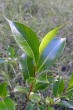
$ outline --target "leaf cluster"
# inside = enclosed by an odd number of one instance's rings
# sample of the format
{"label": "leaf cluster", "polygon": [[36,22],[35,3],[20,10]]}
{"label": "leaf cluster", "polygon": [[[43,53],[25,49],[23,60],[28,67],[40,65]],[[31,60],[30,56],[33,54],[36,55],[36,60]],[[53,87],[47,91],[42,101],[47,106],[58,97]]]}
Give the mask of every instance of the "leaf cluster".
{"label": "leaf cluster", "polygon": [[[8,48],[9,56],[11,58],[8,58],[4,59],[0,58],[0,64],[7,63],[11,64],[13,62],[18,62],[19,63],[24,82],[25,82],[25,86],[16,86],[13,91],[16,93],[25,93],[26,98],[24,101],[24,109],[30,110],[31,107],[31,110],[35,110],[37,107],[37,110],[54,110],[54,105],[62,106],[64,107],[73,108],[73,106],[69,99],[71,99],[73,90],[73,74],[72,74],[70,82],[68,85],[68,86],[65,90],[65,83],[63,78],[59,76],[58,78],[50,78],[50,75],[49,77],[48,72],[50,68],[55,62],[59,57],[63,51],[66,43],[66,39],[65,38],[55,37],[62,26],[60,26],[54,29],[48,33],[44,36],[41,42],[39,40],[37,35],[32,29],[25,25],[18,22],[11,21],[6,18],[9,24],[14,38],[19,47],[22,49],[23,53],[21,56],[15,55],[15,53],[14,48],[10,47]],[[15,110],[15,105],[9,97],[8,99],[7,85],[6,83],[2,83],[0,86],[0,98],[1,96],[0,106],[1,110]],[[50,95],[45,98],[42,94],[41,92],[44,90],[45,91],[49,87]],[[62,101],[62,98],[67,99]],[[49,81],[50,80],[52,81]]]}

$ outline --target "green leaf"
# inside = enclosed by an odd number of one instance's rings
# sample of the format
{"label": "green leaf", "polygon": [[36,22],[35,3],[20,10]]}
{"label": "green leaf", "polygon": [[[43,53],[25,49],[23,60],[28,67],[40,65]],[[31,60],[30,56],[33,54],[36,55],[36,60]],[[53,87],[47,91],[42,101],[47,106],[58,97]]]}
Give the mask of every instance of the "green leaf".
{"label": "green leaf", "polygon": [[33,91],[42,90],[49,86],[49,82],[45,82],[41,81],[38,80],[34,86],[33,89]]}
{"label": "green leaf", "polygon": [[38,76],[38,80],[42,82],[48,82],[47,75],[45,72],[44,74],[42,74]]}
{"label": "green leaf", "polygon": [[47,78],[47,74],[46,73],[44,74],[38,75],[37,80],[36,78],[36,83],[34,84],[33,89],[34,91],[41,90],[42,90],[49,86],[49,83]]}
{"label": "green leaf", "polygon": [[53,85],[53,93],[56,98],[58,96],[56,95],[61,95],[64,89],[64,82],[62,78],[59,78],[58,81],[56,81]]}
{"label": "green leaf", "polygon": [[12,100],[8,98],[3,99],[5,100],[0,101],[0,110],[15,110],[15,106]]}
{"label": "green leaf", "polygon": [[38,103],[41,99],[41,95],[40,97],[37,93],[31,92],[29,98],[32,102]]}
{"label": "green leaf", "polygon": [[68,94],[73,93],[73,87],[69,88],[68,88],[67,92]]}
{"label": "green leaf", "polygon": [[69,84],[68,88],[69,87],[73,87],[73,74],[72,72],[71,78]]}
{"label": "green leaf", "polygon": [[66,92],[66,96],[71,97],[73,94],[73,72],[70,79],[70,80],[67,91]]}
{"label": "green leaf", "polygon": [[26,54],[32,58],[34,58],[37,63],[39,56],[39,41],[37,36],[35,32],[30,28],[26,26],[25,25],[18,22],[14,22],[9,20],[6,18],[6,19],[8,22],[11,28],[14,38],[19,46]]}
{"label": "green leaf", "polygon": [[54,104],[54,100],[50,97],[47,97],[45,101],[46,101],[46,105],[47,104],[53,105]]}
{"label": "green leaf", "polygon": [[56,98],[58,94],[58,89],[59,83],[57,80],[53,85],[53,94]]}
{"label": "green leaf", "polygon": [[54,110],[54,108],[52,107],[48,107],[48,110]]}
{"label": "green leaf", "polygon": [[60,25],[59,27],[58,27],[51,31],[47,34],[45,36],[42,40],[42,41],[39,47],[39,53],[41,54],[50,42],[56,35],[61,27]]}
{"label": "green leaf", "polygon": [[5,98],[8,94],[7,87],[7,83],[3,83],[1,84],[0,85],[0,97]]}
{"label": "green leaf", "polygon": [[64,82],[62,78],[59,78],[59,83],[58,90],[58,94],[61,95],[64,89]]}
{"label": "green leaf", "polygon": [[18,92],[25,93],[29,93],[29,89],[27,87],[17,86],[14,88],[14,92]]}
{"label": "green leaf", "polygon": [[0,110],[7,110],[7,109],[3,101],[0,101]]}
{"label": "green leaf", "polygon": [[48,75],[48,80],[50,84],[51,84],[55,82],[55,77],[53,76]]}
{"label": "green leaf", "polygon": [[53,64],[58,57],[59,57],[62,52],[64,48],[66,43],[66,39],[64,38],[54,38],[48,45],[44,50],[40,57],[38,62],[37,67],[38,68],[37,71],[38,72],[42,71],[47,70],[49,69],[52,64],[53,66]]}
{"label": "green leaf", "polygon": [[73,87],[72,87],[68,88],[68,90],[66,92],[66,97],[71,98],[73,95]]}
{"label": "green leaf", "polygon": [[73,110],[73,102],[67,101],[62,101],[57,104],[58,105],[62,107],[72,108]]}
{"label": "green leaf", "polygon": [[39,108],[37,109],[42,110],[46,110],[46,108],[42,105],[38,105]]}
{"label": "green leaf", "polygon": [[20,61],[20,69],[21,69],[23,74],[24,80],[28,79],[30,77],[34,77],[35,75],[34,70],[34,66],[33,59],[24,54],[21,58]]}
{"label": "green leaf", "polygon": [[36,79],[34,77],[30,77],[26,80],[27,84],[32,85],[30,84],[35,84],[36,83]]}
{"label": "green leaf", "polygon": [[27,110],[35,110],[35,104],[30,102],[27,104]]}

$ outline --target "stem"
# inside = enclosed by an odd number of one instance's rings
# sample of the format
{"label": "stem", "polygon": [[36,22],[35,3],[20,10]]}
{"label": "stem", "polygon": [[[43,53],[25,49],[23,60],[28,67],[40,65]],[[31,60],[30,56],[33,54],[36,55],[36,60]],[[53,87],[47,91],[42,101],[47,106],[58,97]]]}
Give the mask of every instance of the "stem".
{"label": "stem", "polygon": [[29,93],[25,101],[24,106],[24,110],[26,110],[26,108],[28,100],[30,94]]}
{"label": "stem", "polygon": [[29,97],[33,87],[32,83],[30,86],[30,90],[28,96],[27,96],[25,101],[24,104],[24,110],[26,110],[27,103],[29,99]]}
{"label": "stem", "polygon": [[[24,110],[26,110],[27,103],[29,99],[30,93],[31,93],[33,88],[33,84],[30,85],[30,90],[28,96],[27,96],[25,101],[24,104]],[[36,66],[34,66],[34,79],[36,76]]]}

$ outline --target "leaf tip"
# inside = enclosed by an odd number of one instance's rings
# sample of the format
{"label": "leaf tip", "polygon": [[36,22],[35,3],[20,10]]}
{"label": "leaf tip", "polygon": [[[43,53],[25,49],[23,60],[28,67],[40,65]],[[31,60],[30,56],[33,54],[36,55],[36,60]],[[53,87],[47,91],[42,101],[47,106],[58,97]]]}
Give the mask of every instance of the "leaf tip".
{"label": "leaf tip", "polygon": [[2,16],[4,17],[6,21],[10,22],[10,21],[6,16]]}

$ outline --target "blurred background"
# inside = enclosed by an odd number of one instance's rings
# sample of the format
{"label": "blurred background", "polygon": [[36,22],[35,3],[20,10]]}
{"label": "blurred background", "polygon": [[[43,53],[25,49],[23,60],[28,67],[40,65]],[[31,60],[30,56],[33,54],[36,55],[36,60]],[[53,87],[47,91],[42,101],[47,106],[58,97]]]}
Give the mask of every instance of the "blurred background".
{"label": "blurred background", "polygon": [[[67,24],[59,31],[59,32],[57,36],[62,37],[66,37],[67,39],[67,41],[66,46],[62,55],[57,61],[51,69],[53,73],[65,75],[63,76],[67,77],[67,75],[71,74],[73,70],[73,0],[0,0],[0,57],[4,58],[7,57],[8,57],[7,50],[8,46],[10,46],[18,49],[18,53],[22,52],[21,51],[18,47],[18,46],[15,41],[13,37],[12,36],[10,29],[6,21],[5,20],[4,16],[5,16],[9,19],[15,21],[20,21],[18,22],[23,23],[28,26],[32,28],[37,34],[40,40],[44,37],[44,35],[53,29],[65,23]],[[57,68],[54,68],[55,67]]]}

